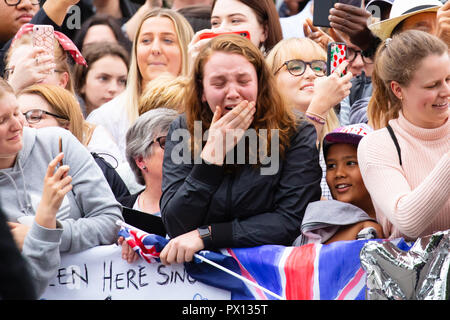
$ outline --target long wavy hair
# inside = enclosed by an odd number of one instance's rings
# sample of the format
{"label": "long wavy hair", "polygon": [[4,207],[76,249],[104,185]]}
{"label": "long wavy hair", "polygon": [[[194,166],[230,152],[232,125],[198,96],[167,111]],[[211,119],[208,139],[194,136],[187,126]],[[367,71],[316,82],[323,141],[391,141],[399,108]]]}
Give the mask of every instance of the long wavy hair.
{"label": "long wavy hair", "polygon": [[[208,104],[202,101],[202,96],[204,91],[203,82],[205,65],[213,54],[217,52],[222,52],[230,54],[237,54],[246,58],[254,67],[257,73],[258,85],[258,92],[256,104],[256,110],[253,121],[249,128],[255,129],[257,135],[261,138],[259,129],[267,129],[267,139],[264,144],[267,145],[266,154],[270,155],[271,139],[271,129],[278,129],[280,158],[283,158],[286,151],[290,144],[290,139],[297,127],[298,123],[297,118],[289,107],[287,107],[278,90],[273,76],[266,64],[263,56],[260,50],[247,39],[238,35],[222,35],[211,40],[202,50],[198,55],[194,63],[193,70],[193,74],[187,88],[186,105],[185,111],[186,115],[188,129],[191,136],[191,147],[193,152],[193,156],[197,156],[193,151],[202,149],[195,145],[198,142],[194,141],[194,121],[202,121],[202,137],[205,130],[210,128],[213,114]],[[257,154],[260,154],[260,146],[258,146]]]}
{"label": "long wavy hair", "polygon": [[372,76],[373,93],[367,109],[369,124],[375,129],[379,129],[387,126],[389,120],[397,118],[402,107],[402,103],[392,91],[390,85],[393,80],[404,86],[408,86],[423,59],[431,55],[442,55],[448,52],[448,47],[443,41],[436,37],[425,32],[416,30],[409,30],[393,36],[392,39],[385,40],[379,47],[376,53],[374,70]]}
{"label": "long wavy hair", "polygon": [[170,9],[159,8],[150,11],[142,18],[134,38],[127,82],[127,86],[123,94],[125,94],[125,100],[128,118],[130,124],[134,122],[139,115],[138,111],[139,99],[144,89],[142,86],[142,75],[138,67],[137,60],[137,44],[143,23],[149,18],[158,17],[164,17],[169,19],[173,22],[179,43],[182,60],[182,66],[180,75],[187,76],[189,71],[188,58],[188,45],[193,36],[193,30],[189,23],[182,15],[175,11]]}

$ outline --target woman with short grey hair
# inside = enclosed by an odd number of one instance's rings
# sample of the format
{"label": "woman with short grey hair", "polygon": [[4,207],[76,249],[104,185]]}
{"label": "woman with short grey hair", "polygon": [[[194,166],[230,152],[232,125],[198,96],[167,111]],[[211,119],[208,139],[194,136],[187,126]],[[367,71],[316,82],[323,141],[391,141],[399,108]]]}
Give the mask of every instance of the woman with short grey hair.
{"label": "woman with short grey hair", "polygon": [[165,108],[158,108],[146,112],[140,116],[132,126],[128,130],[126,136],[126,157],[129,165],[135,176],[137,182],[146,188],[128,197],[120,199],[120,202],[127,207],[144,212],[160,216],[159,201],[161,195],[162,165],[164,153],[165,140],[170,124],[178,115],[177,111]]}

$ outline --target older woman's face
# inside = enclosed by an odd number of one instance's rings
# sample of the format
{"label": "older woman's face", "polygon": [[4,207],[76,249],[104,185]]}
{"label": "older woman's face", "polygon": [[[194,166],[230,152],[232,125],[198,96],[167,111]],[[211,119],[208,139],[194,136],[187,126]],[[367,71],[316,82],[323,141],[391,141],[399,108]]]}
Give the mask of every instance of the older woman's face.
{"label": "older woman's face", "polygon": [[266,40],[267,36],[263,26],[259,23],[256,15],[252,8],[237,0],[218,0],[215,5],[211,17],[211,26],[214,32],[249,31],[251,40],[257,47]]}
{"label": "older woman's face", "polygon": [[204,90],[202,97],[203,101],[207,102],[213,114],[217,106],[221,106],[227,112],[231,110],[244,100],[257,102],[258,88],[258,80],[256,71],[254,67],[243,55],[220,52],[214,52],[204,66],[203,86]]}
{"label": "older woman's face", "polygon": [[182,55],[178,37],[173,23],[168,17],[153,17],[146,20],[142,25],[136,46],[137,62],[139,70],[145,83],[157,78],[161,73],[168,72],[178,77],[182,70]]}

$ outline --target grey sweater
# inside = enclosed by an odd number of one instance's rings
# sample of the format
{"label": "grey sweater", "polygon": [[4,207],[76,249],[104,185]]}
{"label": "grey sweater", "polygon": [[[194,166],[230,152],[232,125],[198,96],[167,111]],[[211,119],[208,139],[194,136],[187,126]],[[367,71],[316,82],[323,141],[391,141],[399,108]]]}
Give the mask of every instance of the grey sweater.
{"label": "grey sweater", "polygon": [[[59,264],[59,251],[54,249],[58,247],[60,252],[78,252],[99,245],[112,244],[117,238],[118,226],[114,223],[118,219],[123,220],[120,205],[116,200],[102,172],[87,149],[67,130],[56,127],[36,129],[24,127],[23,132],[23,146],[17,157],[13,167],[0,170],[0,203],[8,220],[16,223],[18,218],[24,215],[35,215],[43,190],[43,183],[48,164],[59,152],[58,138],[62,138],[64,157],[63,162],[70,166],[69,174],[72,178],[73,189],[65,197],[57,214],[59,228],[52,230],[48,230],[34,224],[26,238],[22,253],[31,265],[40,281],[44,278],[49,279],[49,274],[54,275]],[[44,270],[48,271],[47,275],[40,272]]]}
{"label": "grey sweater", "polygon": [[340,227],[353,224],[364,221],[377,221],[371,218],[370,218],[368,214],[359,208],[351,204],[335,200],[326,200],[324,201],[317,201],[309,203],[306,209],[305,215],[302,222],[301,229],[301,235],[294,241],[293,246],[299,246],[311,243],[324,243],[332,237],[337,232]]}

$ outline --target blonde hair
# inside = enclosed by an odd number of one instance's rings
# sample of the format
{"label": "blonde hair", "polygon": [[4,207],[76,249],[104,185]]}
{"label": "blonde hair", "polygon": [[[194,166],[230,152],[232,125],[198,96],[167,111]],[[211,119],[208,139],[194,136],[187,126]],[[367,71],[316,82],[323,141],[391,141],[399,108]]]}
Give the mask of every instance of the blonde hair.
{"label": "blonde hair", "polygon": [[150,11],[141,20],[134,38],[132,50],[131,59],[128,76],[127,85],[124,93],[127,113],[130,124],[134,122],[139,115],[138,111],[139,99],[143,91],[142,84],[143,79],[137,63],[137,42],[139,38],[142,25],[147,19],[155,17],[164,17],[169,19],[173,22],[177,36],[181,53],[182,64],[180,76],[181,75],[187,76],[189,71],[188,58],[188,45],[194,35],[192,28],[187,20],[180,14],[174,10],[159,8]]}
{"label": "blonde hair", "polygon": [[416,30],[410,30],[394,35],[392,39],[389,38],[380,45],[376,53],[374,70],[372,76],[373,93],[368,105],[367,111],[368,115],[369,125],[376,129],[384,128],[387,125],[389,120],[397,118],[402,107],[402,103],[395,95],[391,89],[390,85],[393,80],[404,86],[408,86],[423,59],[431,55],[442,55],[448,52],[448,47],[443,41],[436,37],[425,32]]}
{"label": "blonde hair", "polygon": [[24,89],[16,95],[19,96],[24,94],[37,95],[44,99],[51,106],[51,112],[70,120],[55,118],[61,127],[68,127],[68,129],[83,145],[87,146],[92,136],[95,126],[85,121],[82,114],[81,109],[78,102],[73,94],[64,88],[55,85],[41,84],[33,85]]}
{"label": "blonde hair", "polygon": [[162,107],[176,110],[181,114],[184,110],[184,100],[186,93],[186,89],[189,79],[187,76],[180,76],[176,77],[169,73],[165,73],[148,83],[139,101],[139,116],[150,110]]}
{"label": "blonde hair", "polygon": [[[304,60],[306,55],[313,56],[315,60],[320,60],[327,61],[327,55],[324,49],[319,44],[308,38],[288,38],[290,39],[285,39],[277,43],[267,56],[266,61],[273,75],[282,65],[286,61],[296,59]],[[322,130],[318,135],[318,140],[322,141],[325,135],[330,132],[339,127],[339,121],[333,108],[328,113],[325,124]]]}
{"label": "blonde hair", "polygon": [[[60,71],[68,73],[68,81],[65,88],[73,94],[75,94],[75,92],[71,67],[68,61],[68,56],[66,52],[62,47],[56,38],[54,40],[54,61],[56,65],[56,69]],[[32,37],[31,33],[26,33],[28,34],[24,34],[13,42],[6,55],[5,62],[8,67],[13,51],[22,45],[32,45]]]}
{"label": "blonde hair", "polygon": [[0,79],[0,99],[7,93],[14,94],[14,91],[10,84],[5,80],[1,78]]}

